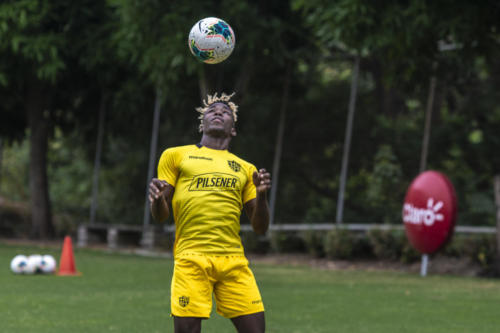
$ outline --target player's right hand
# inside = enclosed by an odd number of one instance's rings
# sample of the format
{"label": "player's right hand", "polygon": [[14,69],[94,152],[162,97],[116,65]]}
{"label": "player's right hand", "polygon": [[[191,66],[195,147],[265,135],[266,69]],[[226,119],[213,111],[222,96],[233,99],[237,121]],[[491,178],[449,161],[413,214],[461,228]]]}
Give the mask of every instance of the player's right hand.
{"label": "player's right hand", "polygon": [[153,178],[150,183],[149,186],[149,199],[151,203],[156,200],[162,197],[162,196],[164,192],[167,188],[168,184],[166,181],[155,178]]}

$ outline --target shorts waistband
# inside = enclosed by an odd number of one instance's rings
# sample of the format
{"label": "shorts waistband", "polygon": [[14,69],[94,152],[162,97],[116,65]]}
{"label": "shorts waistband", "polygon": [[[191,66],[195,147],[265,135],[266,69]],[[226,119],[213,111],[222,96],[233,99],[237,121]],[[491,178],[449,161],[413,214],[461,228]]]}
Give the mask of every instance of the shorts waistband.
{"label": "shorts waistband", "polygon": [[187,257],[195,256],[204,257],[215,257],[222,258],[220,257],[237,258],[245,258],[247,257],[243,254],[214,254],[208,253],[190,252],[182,252],[184,253],[174,255],[174,258]]}

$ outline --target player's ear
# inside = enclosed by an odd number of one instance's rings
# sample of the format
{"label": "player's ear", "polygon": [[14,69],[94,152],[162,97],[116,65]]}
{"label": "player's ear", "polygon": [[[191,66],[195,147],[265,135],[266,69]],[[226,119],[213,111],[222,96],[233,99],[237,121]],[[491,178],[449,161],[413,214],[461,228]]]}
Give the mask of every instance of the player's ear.
{"label": "player's ear", "polygon": [[237,135],[235,127],[232,127],[231,132],[231,136],[234,137]]}

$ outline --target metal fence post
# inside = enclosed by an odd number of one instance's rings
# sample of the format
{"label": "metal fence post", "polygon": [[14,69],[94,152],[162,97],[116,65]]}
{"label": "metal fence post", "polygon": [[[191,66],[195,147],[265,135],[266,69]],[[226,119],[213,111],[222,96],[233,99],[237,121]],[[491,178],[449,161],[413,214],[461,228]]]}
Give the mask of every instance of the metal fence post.
{"label": "metal fence post", "polygon": [[357,94],[359,71],[360,57],[356,55],[355,59],[352,77],[348,114],[345,137],[341,171],[336,214],[336,224],[339,225],[343,223],[344,196],[348,169],[348,164],[351,141],[352,133],[352,129],[355,110]]}
{"label": "metal fence post", "polygon": [[494,181],[494,189],[496,212],[496,249],[495,268],[496,274],[500,276],[500,174],[495,176]]}

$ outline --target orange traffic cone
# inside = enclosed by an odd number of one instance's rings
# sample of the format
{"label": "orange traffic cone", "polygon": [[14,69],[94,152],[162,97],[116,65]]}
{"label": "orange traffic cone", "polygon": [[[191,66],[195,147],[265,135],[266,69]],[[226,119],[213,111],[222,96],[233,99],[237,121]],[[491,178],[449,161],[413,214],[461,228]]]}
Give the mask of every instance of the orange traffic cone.
{"label": "orange traffic cone", "polygon": [[76,271],[76,268],[74,258],[72,245],[72,241],[70,236],[66,236],[64,239],[63,247],[58,270],[57,275],[62,276],[68,276],[81,275],[81,273]]}

